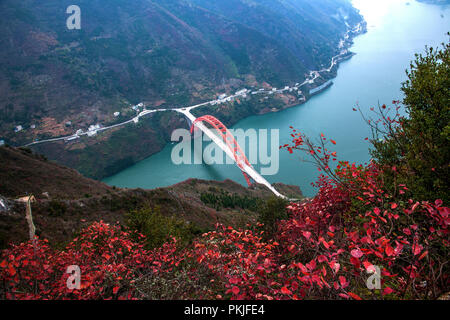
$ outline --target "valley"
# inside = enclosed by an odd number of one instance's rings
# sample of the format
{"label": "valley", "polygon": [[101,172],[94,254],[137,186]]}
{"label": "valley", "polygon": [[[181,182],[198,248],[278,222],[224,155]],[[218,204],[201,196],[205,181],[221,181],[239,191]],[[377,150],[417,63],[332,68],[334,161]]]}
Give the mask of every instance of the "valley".
{"label": "valley", "polygon": [[[51,0],[44,6],[31,0],[18,4],[8,1],[2,2],[0,10],[12,19],[3,22],[3,37],[0,42],[4,48],[0,57],[1,74],[0,83],[5,93],[0,101],[0,140],[14,146],[56,139],[52,145],[34,144],[33,149],[58,162],[75,168],[87,176],[99,179],[112,175],[162,150],[168,141],[172,130],[185,124],[184,118],[170,114],[153,114],[133,127],[119,125],[139,115],[132,107],[142,102],[150,110],[181,108],[213,100],[225,92],[229,96],[243,88],[282,88],[311,80],[309,70],[327,70],[331,78],[336,71],[330,61],[344,48],[346,32],[362,22],[362,18],[348,1],[316,1],[312,4],[303,0],[248,2],[240,0],[222,1],[212,4],[207,1],[127,1],[115,0],[115,6],[103,8],[100,0],[78,2],[85,24],[78,30],[67,30],[63,24],[66,18],[64,10],[70,2]],[[309,96],[280,92],[266,99],[228,101],[224,107],[229,109],[239,106],[244,112],[222,121],[229,126],[248,116],[302,103]],[[85,136],[92,135],[89,139],[75,139],[74,132],[83,130]],[[98,125],[111,128],[107,130],[89,132],[89,128]],[[328,80],[313,74],[317,86]],[[7,64],[10,56],[19,56],[12,65]],[[305,91],[316,84],[307,83]],[[66,143],[61,137],[67,137],[71,143]],[[261,24],[260,19],[266,19],[269,23]],[[119,29],[114,18],[119,17]],[[16,40],[13,44],[7,38]],[[39,28],[34,28],[39,20]]]}

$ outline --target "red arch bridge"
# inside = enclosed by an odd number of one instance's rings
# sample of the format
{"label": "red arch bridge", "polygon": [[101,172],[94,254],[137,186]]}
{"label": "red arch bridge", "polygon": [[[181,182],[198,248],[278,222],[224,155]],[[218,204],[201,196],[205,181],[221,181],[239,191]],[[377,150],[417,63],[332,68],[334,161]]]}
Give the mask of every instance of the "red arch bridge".
{"label": "red arch bridge", "polygon": [[[277,196],[283,198],[287,198],[281,194],[263,177],[252,167],[247,158],[232,134],[228,130],[225,125],[216,118],[210,115],[207,115],[197,118],[191,114],[189,108],[184,109],[177,109],[178,112],[183,113],[192,123],[191,134],[195,128],[199,129],[205,134],[221,148],[230,158],[234,160],[242,172],[249,186],[252,185],[250,178],[257,183],[265,186]],[[219,134],[216,134],[204,124],[207,123]]]}

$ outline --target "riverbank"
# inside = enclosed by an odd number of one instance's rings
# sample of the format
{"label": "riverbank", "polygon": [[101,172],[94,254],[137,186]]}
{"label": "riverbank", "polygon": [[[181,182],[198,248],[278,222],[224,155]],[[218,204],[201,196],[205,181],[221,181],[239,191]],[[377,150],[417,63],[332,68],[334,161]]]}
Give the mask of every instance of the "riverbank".
{"label": "riverbank", "polygon": [[[307,90],[310,92],[303,96],[306,98],[302,101],[298,101],[294,103],[290,103],[286,105],[280,109],[270,110],[264,110],[256,115],[262,115],[270,113],[278,112],[297,106],[305,104],[313,97],[323,92],[333,85],[333,79],[337,77],[337,71],[339,68],[339,64],[345,61],[349,60],[357,54],[353,52],[347,50],[353,45],[353,40],[356,36],[361,35],[367,32],[367,26],[365,21],[364,26],[362,30],[351,38],[349,46],[345,49],[347,52],[341,56],[336,58],[335,64],[325,73],[325,70],[319,71],[320,75],[313,80],[313,83],[309,84]],[[309,71],[313,73],[318,71]],[[319,79],[322,81],[315,82]],[[335,59],[333,56],[332,61]],[[305,87],[308,84],[304,84]]]}
{"label": "riverbank", "polygon": [[[36,152],[44,154],[57,161],[77,169],[86,176],[97,179],[102,179],[113,175],[161,151],[170,141],[171,132],[176,128],[187,127],[186,120],[179,116],[174,116],[171,109],[159,109],[148,106],[143,111],[139,110],[138,115],[130,119],[123,119],[121,123],[96,125],[93,131],[79,132],[72,135],[30,144]],[[324,66],[318,71],[310,71],[303,83],[284,87],[284,89],[277,89],[266,83],[255,84],[247,93],[236,94],[230,93],[231,88],[228,88],[226,97],[201,103],[195,106],[185,108],[197,108],[195,116],[210,114],[215,116],[227,126],[231,126],[250,116],[279,111],[307,102],[311,98],[310,91],[336,76],[339,63],[352,55],[348,50],[353,42],[353,38],[362,33],[366,30],[366,25],[363,21],[345,33],[339,47],[340,53],[332,58],[329,66]],[[99,153],[104,156],[98,158]]]}

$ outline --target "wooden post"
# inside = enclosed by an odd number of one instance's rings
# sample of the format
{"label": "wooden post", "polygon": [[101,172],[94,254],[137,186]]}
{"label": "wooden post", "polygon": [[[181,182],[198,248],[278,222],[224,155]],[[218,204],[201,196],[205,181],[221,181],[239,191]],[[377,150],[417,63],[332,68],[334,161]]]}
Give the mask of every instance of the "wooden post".
{"label": "wooden post", "polygon": [[31,203],[34,199],[34,196],[32,195],[31,194],[28,198],[26,205],[26,218],[28,223],[29,229],[29,235],[30,239],[32,242],[34,247],[36,247],[36,243],[35,232],[36,231],[35,226],[33,222],[32,211],[31,207]]}
{"label": "wooden post", "polygon": [[28,195],[30,196],[23,197],[16,200],[16,201],[21,202],[26,204],[26,219],[28,224],[29,230],[29,235],[30,239],[32,242],[34,247],[36,248],[36,240],[35,233],[36,229],[33,220],[32,214],[31,203],[36,201],[35,197],[32,195]]}

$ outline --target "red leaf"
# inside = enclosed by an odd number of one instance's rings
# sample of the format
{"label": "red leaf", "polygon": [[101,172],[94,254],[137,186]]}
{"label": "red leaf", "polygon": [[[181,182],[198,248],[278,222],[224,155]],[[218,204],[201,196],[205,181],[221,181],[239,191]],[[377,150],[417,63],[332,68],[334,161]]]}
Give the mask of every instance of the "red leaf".
{"label": "red leaf", "polygon": [[8,272],[10,276],[14,276],[16,273],[16,271],[12,264],[9,264],[8,268]]}
{"label": "red leaf", "polygon": [[238,295],[240,291],[240,289],[238,287],[234,286],[231,291],[233,291],[231,292],[235,295]]}
{"label": "red leaf", "polygon": [[351,255],[356,258],[359,258],[363,256],[363,255],[362,251],[358,248],[356,249],[355,249],[351,251]]}
{"label": "red leaf", "polygon": [[350,261],[356,269],[359,269],[361,265],[360,262],[360,260],[356,258],[352,257],[350,257]]}
{"label": "red leaf", "polygon": [[371,271],[372,267],[373,269],[373,264],[372,264],[368,261],[367,260],[363,262],[363,264],[367,271],[369,271],[369,267]]}
{"label": "red leaf", "polygon": [[230,278],[229,281],[231,284],[237,284],[239,281],[239,279],[237,278]]}
{"label": "red leaf", "polygon": [[331,143],[335,145],[336,145],[336,141],[335,141],[332,139],[330,139]]}
{"label": "red leaf", "polygon": [[353,299],[358,300],[362,300],[362,298],[355,294],[351,292],[348,292],[348,295],[352,297]]}
{"label": "red leaf", "polygon": [[290,290],[285,287],[282,287],[281,289],[281,293],[288,295],[291,295],[292,293]]}
{"label": "red leaf", "polygon": [[340,293],[339,296],[345,298],[345,299],[349,299],[349,296],[343,293]]}
{"label": "red leaf", "polygon": [[113,294],[116,294],[118,291],[119,290],[119,286],[117,286],[113,288]]}
{"label": "red leaf", "polygon": [[422,246],[417,244],[413,244],[412,249],[414,255],[418,255],[422,250],[423,247]]}
{"label": "red leaf", "polygon": [[393,293],[395,291],[389,287],[386,287],[383,291],[384,292],[381,294],[386,295]]}
{"label": "red leaf", "polygon": [[348,283],[345,277],[343,276],[339,276],[339,281],[342,288],[345,289],[348,285]]}
{"label": "red leaf", "polygon": [[330,245],[321,237],[319,240],[324,246],[327,250],[328,249],[330,248]]}
{"label": "red leaf", "polygon": [[419,260],[423,259],[428,253],[428,251],[424,251],[419,258]]}
{"label": "red leaf", "polygon": [[388,256],[390,256],[394,255],[395,251],[394,251],[393,247],[388,244],[387,246],[386,244],[385,251]]}
{"label": "red leaf", "polygon": [[340,264],[334,261],[331,261],[329,264],[330,268],[336,273],[338,273],[340,269]]}

